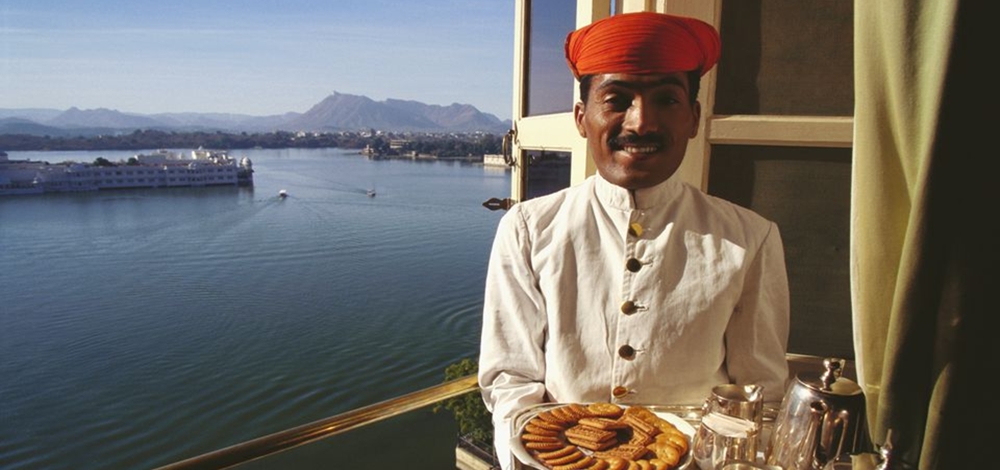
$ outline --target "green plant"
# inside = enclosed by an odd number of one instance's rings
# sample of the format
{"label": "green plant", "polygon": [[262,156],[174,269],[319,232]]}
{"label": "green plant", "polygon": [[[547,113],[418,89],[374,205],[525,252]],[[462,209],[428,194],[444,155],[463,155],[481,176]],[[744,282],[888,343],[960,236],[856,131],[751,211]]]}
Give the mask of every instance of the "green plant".
{"label": "green plant", "polygon": [[[493,430],[491,418],[491,414],[487,409],[479,393],[471,392],[445,400],[433,408],[436,413],[442,408],[451,412],[455,418],[459,426],[460,435],[475,442],[476,445],[492,453],[493,449]],[[474,360],[467,358],[450,365],[445,369],[445,380],[453,380],[477,373],[478,365]]]}

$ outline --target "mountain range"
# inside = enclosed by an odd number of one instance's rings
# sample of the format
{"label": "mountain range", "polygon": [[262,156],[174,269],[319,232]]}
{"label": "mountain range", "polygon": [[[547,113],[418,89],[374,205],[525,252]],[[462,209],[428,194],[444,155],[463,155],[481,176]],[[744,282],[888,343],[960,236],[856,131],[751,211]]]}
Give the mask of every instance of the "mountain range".
{"label": "mountain range", "polygon": [[314,132],[356,131],[373,129],[392,132],[480,132],[503,134],[511,127],[510,120],[502,121],[494,115],[481,112],[472,105],[455,103],[448,106],[430,105],[415,101],[392,99],[376,101],[364,96],[335,92],[303,113],[290,112],[278,115],[260,116],[220,113],[179,113],[137,114],[102,108],[81,110],[75,107],[66,110],[44,109],[0,109],[0,134],[18,134],[60,136],[83,136],[126,133],[141,129],[184,132],[203,131],[246,132],[301,131]]}

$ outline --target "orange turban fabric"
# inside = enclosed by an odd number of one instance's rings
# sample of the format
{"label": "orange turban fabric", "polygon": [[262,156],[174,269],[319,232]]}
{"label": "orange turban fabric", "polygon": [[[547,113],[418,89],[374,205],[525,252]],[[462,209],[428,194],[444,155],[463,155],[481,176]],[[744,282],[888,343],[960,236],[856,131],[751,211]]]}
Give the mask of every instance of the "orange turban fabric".
{"label": "orange turban fabric", "polygon": [[579,29],[569,34],[565,44],[565,52],[568,64],[576,79],[585,75],[607,73],[660,74],[698,70],[702,76],[717,63],[720,55],[721,43],[717,30],[710,25],[698,19],[651,12],[637,12],[610,16]]}

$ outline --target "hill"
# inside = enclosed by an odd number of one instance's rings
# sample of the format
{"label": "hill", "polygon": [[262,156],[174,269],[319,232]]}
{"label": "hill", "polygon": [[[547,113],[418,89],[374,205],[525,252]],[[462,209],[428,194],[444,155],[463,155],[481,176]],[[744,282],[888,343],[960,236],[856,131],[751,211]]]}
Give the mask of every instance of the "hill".
{"label": "hill", "polygon": [[379,102],[364,96],[334,92],[304,113],[290,112],[278,115],[262,116],[222,113],[174,113],[146,114],[128,113],[107,108],[89,109],[71,108],[63,111],[47,109],[0,109],[0,135],[11,134],[62,136],[85,136],[129,133],[135,130],[253,132],[290,131],[355,131],[372,129],[390,132],[480,132],[503,135],[510,126],[510,122],[501,120],[491,114],[481,112],[472,105],[455,103],[448,106],[430,105],[414,101],[391,99]]}

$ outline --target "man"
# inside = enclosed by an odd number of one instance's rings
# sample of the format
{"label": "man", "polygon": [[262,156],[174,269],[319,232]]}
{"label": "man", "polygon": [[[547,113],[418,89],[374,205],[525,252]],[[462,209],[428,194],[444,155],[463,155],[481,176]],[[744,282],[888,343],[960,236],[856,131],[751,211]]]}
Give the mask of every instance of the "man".
{"label": "man", "polygon": [[484,401],[493,414],[497,453],[504,468],[512,468],[509,446],[511,418],[528,405],[545,402],[614,402],[624,404],[701,404],[717,383],[762,384],[767,400],[779,400],[784,393],[789,312],[787,280],[780,236],[775,224],[748,210],[706,194],[671,177],[683,159],[688,140],[697,135],[701,109],[696,97],[701,76],[717,63],[720,50],[718,34],[710,25],[695,19],[645,12],[612,16],[569,34],[566,46],[567,61],[580,82],[581,100],[574,108],[576,126],[586,141],[599,173],[579,185],[515,205],[500,221],[488,269],[479,374]]}

